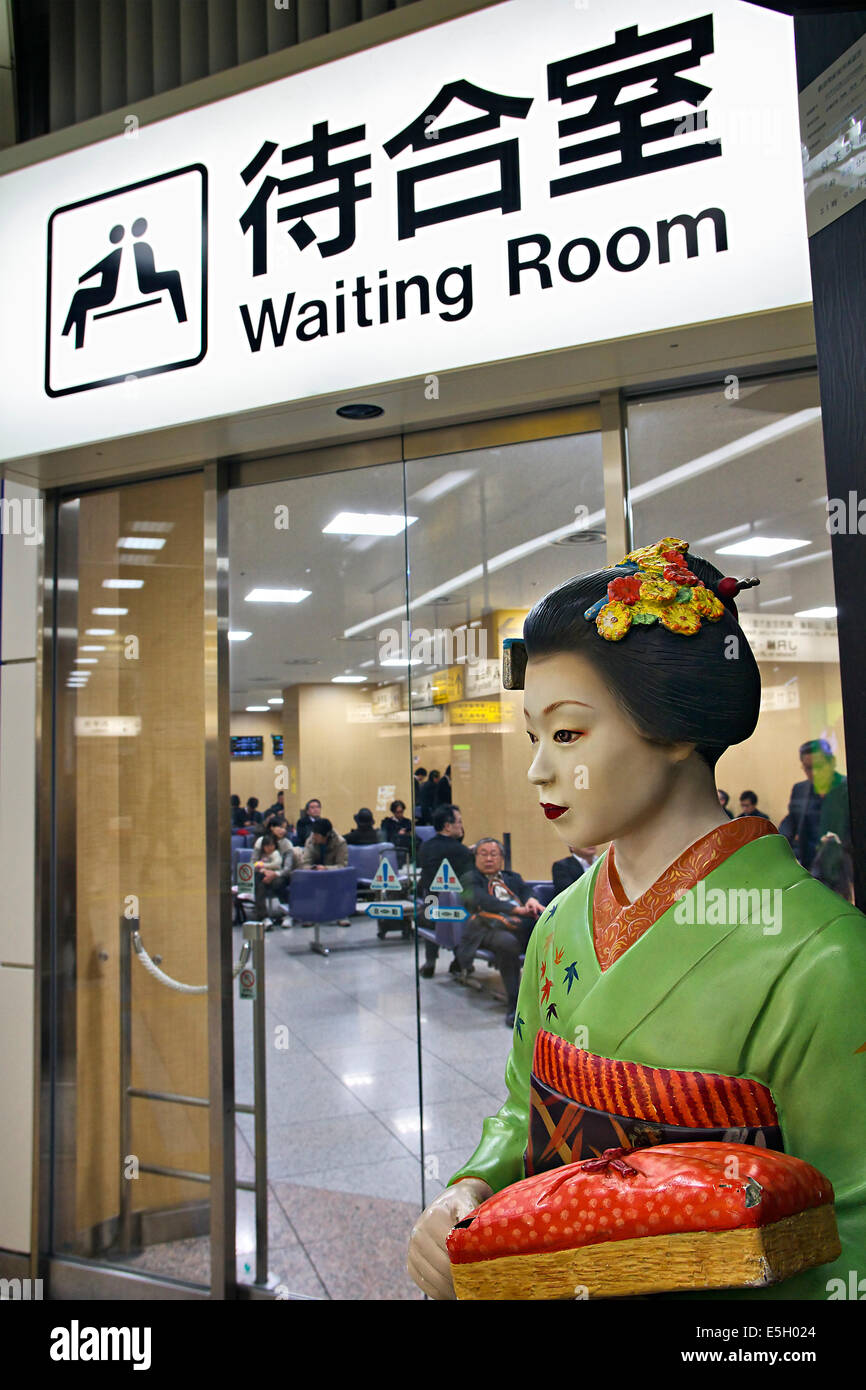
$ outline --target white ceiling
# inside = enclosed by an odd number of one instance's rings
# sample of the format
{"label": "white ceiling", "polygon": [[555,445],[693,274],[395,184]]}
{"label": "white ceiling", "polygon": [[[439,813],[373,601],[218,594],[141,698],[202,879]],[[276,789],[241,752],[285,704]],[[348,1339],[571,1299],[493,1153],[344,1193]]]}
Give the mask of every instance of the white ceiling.
{"label": "white ceiling", "polygon": [[[830,557],[788,566],[830,548],[816,378],[811,375],[740,388],[738,400],[726,398],[723,383],[709,391],[630,404],[627,417],[631,485],[639,491],[675,468],[702,460],[707,466],[694,477],[676,477],[634,506],[634,540],[639,546],[665,535],[679,535],[728,574],[760,576],[762,586],[741,596],[743,612],[789,613],[834,602]],[[241,709],[298,682],[323,682],[347,671],[393,680],[396,673],[360,664],[377,657],[377,633],[405,618],[405,536],[348,538],[321,533],[339,511],[403,513],[403,465],[391,464],[236,490],[230,497],[230,627],[254,632],[248,642],[231,644],[232,709]],[[590,434],[505,445],[405,464],[407,511],[418,520],[407,529],[412,627],[456,626],[498,608],[527,608],[554,584],[607,563],[604,540],[552,545],[550,535],[571,531],[576,508],[586,508],[596,527],[604,527],[600,434]],[[807,547],[769,560],[718,556],[716,548],[751,532],[807,540]],[[310,597],[296,605],[246,603],[243,596],[255,587],[311,589]],[[289,530],[276,529],[274,508],[289,507]],[[460,483],[436,498],[426,491],[444,480]],[[365,624],[367,629],[349,640],[344,632]],[[781,437],[767,441],[767,426]],[[711,539],[737,527],[735,536]],[[416,601],[441,589],[439,598]]]}

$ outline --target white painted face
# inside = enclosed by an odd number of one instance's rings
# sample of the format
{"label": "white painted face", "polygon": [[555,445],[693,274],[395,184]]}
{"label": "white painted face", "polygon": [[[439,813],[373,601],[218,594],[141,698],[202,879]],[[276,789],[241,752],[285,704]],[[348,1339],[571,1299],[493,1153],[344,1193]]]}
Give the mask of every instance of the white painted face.
{"label": "white painted face", "polygon": [[534,755],[527,777],[538,790],[540,803],[566,845],[597,844],[617,839],[658,816],[671,790],[684,744],[667,748],[651,743],[638,733],[595,667],[585,658],[575,653],[560,653],[528,662],[525,678],[524,701],[527,728]]}

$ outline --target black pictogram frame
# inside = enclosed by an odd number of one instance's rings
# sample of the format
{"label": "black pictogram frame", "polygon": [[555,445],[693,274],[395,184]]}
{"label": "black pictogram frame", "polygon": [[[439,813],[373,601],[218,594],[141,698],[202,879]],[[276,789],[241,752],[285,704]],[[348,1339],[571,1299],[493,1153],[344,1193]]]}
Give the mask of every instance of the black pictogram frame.
{"label": "black pictogram frame", "polygon": [[201,232],[201,351],[194,357],[145,369],[134,374],[139,378],[177,370],[197,365],[206,355],[208,343],[207,336],[208,285],[207,278],[207,217],[208,171],[204,164],[195,163],[62,206],[53,211],[47,224],[47,272],[45,328],[45,371],[44,384],[46,395],[54,398],[98,388],[126,380],[128,372],[77,385],[56,389],[50,385],[52,241],[54,219],[64,213],[99,202],[105,199],[146,187],[192,172],[200,173],[202,181]]}

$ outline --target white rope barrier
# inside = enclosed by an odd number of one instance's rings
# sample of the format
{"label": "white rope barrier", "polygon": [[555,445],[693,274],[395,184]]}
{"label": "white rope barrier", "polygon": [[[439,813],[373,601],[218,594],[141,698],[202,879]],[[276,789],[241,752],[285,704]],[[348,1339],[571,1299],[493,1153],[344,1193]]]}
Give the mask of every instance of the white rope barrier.
{"label": "white rope barrier", "polygon": [[[208,990],[208,985],[191,985],[175,980],[158,967],[144,947],[139,932],[132,932],[132,941],[135,952],[147,972],[167,987],[181,993],[188,994],[206,994]],[[245,941],[243,945],[240,958],[232,972],[232,979],[236,978],[250,956],[250,943]]]}

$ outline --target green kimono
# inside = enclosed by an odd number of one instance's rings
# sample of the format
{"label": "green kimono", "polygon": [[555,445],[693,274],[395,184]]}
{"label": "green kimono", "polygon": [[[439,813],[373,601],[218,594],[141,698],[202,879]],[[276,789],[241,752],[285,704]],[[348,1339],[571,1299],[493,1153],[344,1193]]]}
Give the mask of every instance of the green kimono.
{"label": "green kimono", "polygon": [[[701,880],[705,922],[690,924],[682,902],[668,909],[603,974],[594,953],[592,925],[593,890],[600,863],[552,902],[536,926],[526,954],[512,1048],[506,1068],[508,1098],[497,1114],[484,1121],[482,1139],[473,1155],[451,1181],[470,1176],[482,1177],[496,1191],[522,1178],[529,1120],[530,1073],[535,1035],[542,1028],[602,1057],[663,1068],[705,1072],[756,1080],[772,1091],[786,1152],[812,1163],[833,1182],[842,1256],[763,1290],[726,1291],[724,1297],[824,1299],[855,1271],[866,1276],[866,920],[858,910],[817,882],[797,863],[784,837],[770,834],[735,851]],[[763,923],[737,923],[738,910],[719,910],[722,896],[710,890],[724,889],[726,903],[736,903],[740,890],[765,889]],[[552,985],[540,1003],[541,970]]]}

